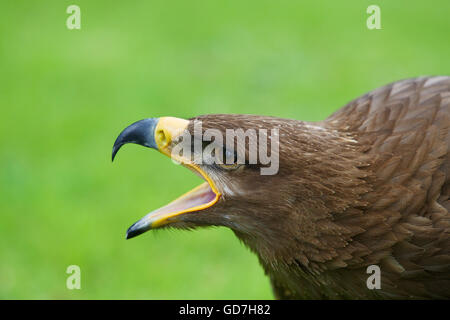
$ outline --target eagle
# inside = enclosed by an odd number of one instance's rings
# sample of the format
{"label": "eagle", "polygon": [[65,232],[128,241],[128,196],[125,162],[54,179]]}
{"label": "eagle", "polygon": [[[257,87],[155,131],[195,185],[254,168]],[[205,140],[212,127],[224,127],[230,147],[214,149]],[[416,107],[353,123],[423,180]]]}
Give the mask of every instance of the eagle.
{"label": "eagle", "polygon": [[[310,122],[267,116],[240,114],[210,114],[198,116],[188,120],[171,117],[149,118],[133,123],[120,133],[113,146],[112,160],[123,144],[132,143],[155,149],[174,159],[174,150],[187,137],[203,146],[213,142],[194,132],[196,123],[201,122],[201,134],[210,129],[225,134],[227,130],[276,130],[278,141],[277,157],[278,169],[275,174],[261,174],[261,169],[268,166],[260,161],[249,162],[249,144],[236,148],[245,161],[236,161],[238,152],[228,151],[234,143],[228,141],[211,154],[231,155],[232,162],[195,162],[192,156],[177,155],[175,160],[204,179],[204,183],[163,207],[153,211],[131,226],[127,232],[127,240],[151,229],[169,228],[190,229],[211,226],[223,226],[231,229],[240,240],[255,253],[271,284],[276,299],[450,299],[450,76],[426,76],[398,81],[381,87],[355,99],[322,121]],[[370,267],[379,271],[379,284],[375,287],[369,285]],[[267,139],[267,145],[274,143],[276,139]]]}

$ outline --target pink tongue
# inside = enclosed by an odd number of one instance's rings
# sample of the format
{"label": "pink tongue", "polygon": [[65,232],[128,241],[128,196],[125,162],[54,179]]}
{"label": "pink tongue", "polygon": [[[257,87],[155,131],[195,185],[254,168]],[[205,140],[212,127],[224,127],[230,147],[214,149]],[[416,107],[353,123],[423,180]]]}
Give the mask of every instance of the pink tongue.
{"label": "pink tongue", "polygon": [[165,206],[158,209],[152,212],[151,214],[160,214],[173,213],[183,211],[199,206],[206,204],[214,200],[216,196],[207,183],[202,184],[189,193],[173,201]]}

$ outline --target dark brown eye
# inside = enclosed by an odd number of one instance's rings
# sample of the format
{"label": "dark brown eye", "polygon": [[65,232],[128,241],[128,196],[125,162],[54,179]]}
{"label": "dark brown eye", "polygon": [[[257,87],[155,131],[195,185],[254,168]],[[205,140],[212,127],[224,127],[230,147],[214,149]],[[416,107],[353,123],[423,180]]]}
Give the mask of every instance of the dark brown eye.
{"label": "dark brown eye", "polygon": [[234,163],[232,164],[217,164],[217,166],[223,169],[228,170],[234,170],[240,167],[241,165],[242,164]]}
{"label": "dark brown eye", "polygon": [[228,170],[234,170],[240,167],[242,165],[238,163],[238,161],[236,153],[232,153],[232,152],[224,148],[223,150],[222,157],[222,162],[224,163],[220,163],[219,159],[215,158],[219,161],[217,161],[217,166],[223,169]]}

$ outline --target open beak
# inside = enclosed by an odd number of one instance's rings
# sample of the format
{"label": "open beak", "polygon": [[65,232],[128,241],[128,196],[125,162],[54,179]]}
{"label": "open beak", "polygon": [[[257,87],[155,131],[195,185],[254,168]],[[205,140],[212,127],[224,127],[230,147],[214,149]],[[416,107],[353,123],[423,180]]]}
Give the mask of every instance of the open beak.
{"label": "open beak", "polygon": [[206,182],[198,186],[165,206],[151,212],[135,223],[128,229],[126,238],[129,239],[147,231],[167,224],[176,221],[176,217],[182,214],[196,212],[210,207],[216,203],[219,199],[220,195],[214,183],[200,167],[187,158],[177,155],[172,155],[171,151],[173,146],[173,142],[179,140],[179,138],[187,129],[189,121],[182,119],[170,117],[164,117],[160,118],[152,118],[141,120],[132,124],[123,130],[117,138],[114,144],[112,154],[113,161],[118,151],[124,144],[133,143],[155,149],[181,163],[201,176]]}

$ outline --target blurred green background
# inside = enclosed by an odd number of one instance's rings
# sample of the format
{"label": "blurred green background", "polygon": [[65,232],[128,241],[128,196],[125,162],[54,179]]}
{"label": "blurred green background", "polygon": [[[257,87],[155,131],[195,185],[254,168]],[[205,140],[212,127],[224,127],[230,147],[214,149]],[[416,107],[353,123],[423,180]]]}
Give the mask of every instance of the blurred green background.
{"label": "blurred green background", "polygon": [[[450,74],[450,1],[267,1],[99,1],[74,0],[70,1],[0,1],[0,298],[5,299],[272,299],[270,286],[255,256],[238,241],[231,231],[221,228],[188,231],[167,231],[151,232],[125,242],[125,231],[134,222],[150,211],[166,203],[200,183],[200,179],[156,152],[134,145],[126,146],[113,165],[110,159],[112,145],[118,133],[127,125],[142,118],[163,116],[190,117],[207,113],[250,113],[319,121],[350,100],[370,90],[395,80],[421,75]],[[81,266],[81,290],[67,290],[66,285],[66,267],[73,264]],[[366,8],[371,4],[380,5],[382,30],[368,30]],[[66,9],[72,3],[81,7],[81,30],[68,30]]]}

